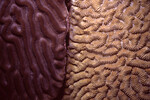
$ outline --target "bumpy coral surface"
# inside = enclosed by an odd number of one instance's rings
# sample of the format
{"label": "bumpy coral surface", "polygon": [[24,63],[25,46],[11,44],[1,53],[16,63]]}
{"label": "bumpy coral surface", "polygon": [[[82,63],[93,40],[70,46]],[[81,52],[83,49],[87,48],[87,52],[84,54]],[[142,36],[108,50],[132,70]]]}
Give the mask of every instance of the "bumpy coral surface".
{"label": "bumpy coral surface", "polygon": [[64,100],[150,100],[150,1],[148,0],[72,0],[70,27],[70,31],[68,51],[68,59],[66,81],[66,86]]}

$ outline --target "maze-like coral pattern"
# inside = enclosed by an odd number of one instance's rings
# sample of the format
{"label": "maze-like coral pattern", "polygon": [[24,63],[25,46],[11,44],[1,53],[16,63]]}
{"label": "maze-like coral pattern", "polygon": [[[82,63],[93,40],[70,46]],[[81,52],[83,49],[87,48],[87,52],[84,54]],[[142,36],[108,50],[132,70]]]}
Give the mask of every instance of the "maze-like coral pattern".
{"label": "maze-like coral pattern", "polygon": [[66,20],[67,16],[67,9],[65,4],[65,0],[0,0],[0,100],[52,100],[59,96],[63,85],[64,75],[65,77],[66,51],[66,46],[65,41],[67,29],[67,24]]}
{"label": "maze-like coral pattern", "polygon": [[70,19],[70,34],[68,50],[68,60],[66,80],[66,86],[64,100],[150,100],[150,1],[148,0],[72,0],[71,14]]}

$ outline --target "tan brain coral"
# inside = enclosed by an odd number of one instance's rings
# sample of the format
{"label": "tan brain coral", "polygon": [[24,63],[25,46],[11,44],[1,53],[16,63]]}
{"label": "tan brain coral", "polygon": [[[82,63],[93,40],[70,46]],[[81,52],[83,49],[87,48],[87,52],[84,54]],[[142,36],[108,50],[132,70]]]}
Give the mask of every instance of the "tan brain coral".
{"label": "tan brain coral", "polygon": [[148,0],[72,0],[70,27],[70,35],[68,51],[68,60],[67,69],[65,94],[62,100],[150,100],[150,1]]}

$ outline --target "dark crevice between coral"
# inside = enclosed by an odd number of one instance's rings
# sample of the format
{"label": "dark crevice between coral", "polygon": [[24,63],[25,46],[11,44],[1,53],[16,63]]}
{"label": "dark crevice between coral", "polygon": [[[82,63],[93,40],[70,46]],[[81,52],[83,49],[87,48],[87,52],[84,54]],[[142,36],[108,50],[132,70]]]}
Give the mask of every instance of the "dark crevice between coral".
{"label": "dark crevice between coral", "polygon": [[65,0],[65,2],[69,13],[71,6],[71,0]]}

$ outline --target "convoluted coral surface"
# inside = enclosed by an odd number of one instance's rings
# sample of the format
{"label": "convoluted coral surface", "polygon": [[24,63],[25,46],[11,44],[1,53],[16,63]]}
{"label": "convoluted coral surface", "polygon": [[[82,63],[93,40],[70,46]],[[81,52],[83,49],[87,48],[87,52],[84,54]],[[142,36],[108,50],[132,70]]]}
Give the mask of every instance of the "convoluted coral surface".
{"label": "convoluted coral surface", "polygon": [[51,100],[56,98],[59,94],[62,87],[65,74],[65,51],[66,53],[65,46],[65,40],[67,28],[66,20],[67,14],[67,9],[65,5],[65,0],[0,0],[0,100]]}
{"label": "convoluted coral surface", "polygon": [[72,0],[72,4],[70,16],[70,31],[68,51],[68,59],[66,81],[66,86],[64,100],[150,100],[150,1],[148,0]]}

